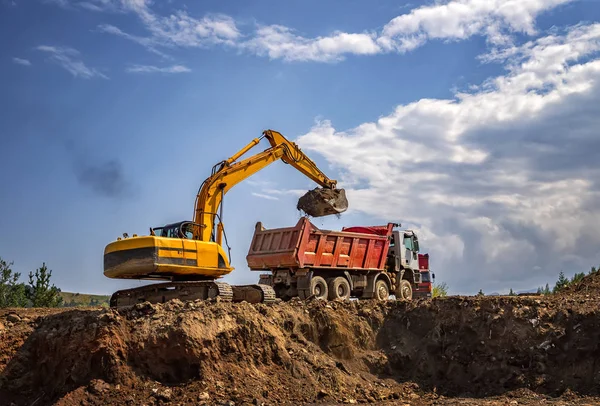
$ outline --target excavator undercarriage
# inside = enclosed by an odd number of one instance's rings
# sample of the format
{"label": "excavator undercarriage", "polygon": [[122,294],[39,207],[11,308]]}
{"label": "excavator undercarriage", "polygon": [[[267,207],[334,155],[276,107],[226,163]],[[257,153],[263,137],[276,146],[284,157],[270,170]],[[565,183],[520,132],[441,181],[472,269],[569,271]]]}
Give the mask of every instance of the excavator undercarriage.
{"label": "excavator undercarriage", "polygon": [[169,282],[146,285],[141,287],[129,289],[120,290],[116,292],[111,296],[110,303],[110,307],[128,306],[143,302],[158,303],[164,303],[170,300],[175,299],[189,301],[214,299],[219,298],[223,301],[229,302],[272,303],[276,300],[276,296],[275,292],[271,286],[262,284],[246,285],[230,285],[224,282],[210,281],[181,281],[179,282]]}

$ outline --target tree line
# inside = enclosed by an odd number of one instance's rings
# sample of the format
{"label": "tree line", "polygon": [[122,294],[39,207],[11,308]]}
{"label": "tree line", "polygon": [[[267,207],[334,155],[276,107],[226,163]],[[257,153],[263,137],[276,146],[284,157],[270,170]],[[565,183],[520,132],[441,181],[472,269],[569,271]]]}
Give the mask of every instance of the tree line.
{"label": "tree line", "polygon": [[[546,295],[555,294],[563,290],[569,286],[579,283],[586,277],[586,273],[584,272],[575,273],[570,279],[566,277],[562,269],[559,273],[558,278],[552,289],[548,283],[542,287],[538,287],[536,293],[542,295]],[[440,297],[447,296],[448,292],[448,286],[445,281],[440,284],[434,284],[432,295],[434,297]],[[600,272],[600,267],[591,267],[591,268],[587,275],[591,275]],[[518,296],[511,287],[507,296]],[[485,296],[485,293],[480,289],[476,296]]]}
{"label": "tree line", "polygon": [[[584,279],[586,275],[584,272],[576,273],[570,279],[565,276],[563,271],[560,271],[559,276],[553,288],[551,290],[548,284],[545,285],[545,287],[538,287],[537,292],[539,294],[547,295],[557,293],[572,285],[580,282]],[[595,267],[591,267],[591,269],[588,273],[588,275],[596,274],[599,270]]]}
{"label": "tree line", "polygon": [[[545,286],[537,288],[536,294],[543,295],[548,295],[555,294],[559,292],[572,285],[576,284],[580,282],[586,277],[586,273],[584,272],[575,273],[570,279],[566,277],[563,271],[561,269],[557,280],[552,288],[550,286],[547,282]],[[597,270],[596,266],[591,268],[587,275],[591,275],[600,272],[600,266]],[[517,293],[514,292],[512,288],[509,291],[508,296],[517,296]],[[481,289],[480,289],[476,296],[483,296],[485,295]]]}
{"label": "tree line", "polygon": [[48,269],[45,263],[34,271],[29,271],[29,283],[17,282],[22,274],[15,272],[11,269],[13,262],[8,263],[4,259],[0,258],[0,308],[13,307],[58,307],[63,304],[63,300],[60,294],[61,290],[49,282],[53,272]]}

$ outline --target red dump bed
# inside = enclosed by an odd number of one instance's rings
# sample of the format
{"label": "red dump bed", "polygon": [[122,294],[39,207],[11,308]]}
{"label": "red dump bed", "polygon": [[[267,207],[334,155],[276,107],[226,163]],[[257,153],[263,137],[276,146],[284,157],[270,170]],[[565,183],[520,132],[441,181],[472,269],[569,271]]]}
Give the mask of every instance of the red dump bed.
{"label": "red dump bed", "polygon": [[328,268],[361,270],[375,270],[384,268],[388,251],[390,238],[394,226],[392,222],[386,226],[345,228],[341,231],[320,230],[311,223],[307,218],[302,217],[294,228],[263,229],[261,223],[257,225],[247,257],[247,262],[250,269],[257,270],[307,268]]}

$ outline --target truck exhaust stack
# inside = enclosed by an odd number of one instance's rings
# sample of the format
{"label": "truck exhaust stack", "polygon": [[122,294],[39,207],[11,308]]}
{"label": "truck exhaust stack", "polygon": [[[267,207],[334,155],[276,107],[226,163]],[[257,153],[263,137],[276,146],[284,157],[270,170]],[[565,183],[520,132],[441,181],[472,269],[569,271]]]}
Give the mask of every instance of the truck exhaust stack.
{"label": "truck exhaust stack", "polygon": [[320,217],[335,214],[339,214],[345,212],[348,207],[348,203],[344,189],[315,188],[315,189],[309,191],[298,200],[297,209],[305,212],[308,216],[315,217]]}

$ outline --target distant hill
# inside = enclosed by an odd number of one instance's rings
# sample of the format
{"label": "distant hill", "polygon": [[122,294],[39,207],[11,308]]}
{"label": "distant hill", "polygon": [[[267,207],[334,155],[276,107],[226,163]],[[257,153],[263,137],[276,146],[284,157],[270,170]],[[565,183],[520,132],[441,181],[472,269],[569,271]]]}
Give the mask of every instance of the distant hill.
{"label": "distant hill", "polygon": [[516,293],[519,294],[531,293],[535,293],[537,292],[537,288],[534,289],[526,290],[517,291]]}
{"label": "distant hill", "polygon": [[63,299],[63,307],[80,307],[99,306],[108,307],[109,303],[110,295],[96,295],[79,293],[65,292],[59,292]]}

